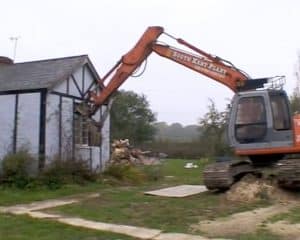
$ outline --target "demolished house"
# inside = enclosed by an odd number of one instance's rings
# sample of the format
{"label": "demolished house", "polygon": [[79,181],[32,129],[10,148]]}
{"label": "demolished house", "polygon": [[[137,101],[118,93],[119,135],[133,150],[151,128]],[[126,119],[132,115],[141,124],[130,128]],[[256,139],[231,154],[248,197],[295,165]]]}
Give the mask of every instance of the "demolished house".
{"label": "demolished house", "polygon": [[[41,169],[55,158],[64,159],[81,159],[86,161],[92,170],[101,170],[109,158],[109,115],[104,122],[103,117],[106,106],[102,106],[91,119],[81,114],[78,107],[83,104],[90,90],[102,91],[97,82],[100,78],[92,63],[87,55],[77,56],[20,63],[16,63],[5,57],[0,57],[0,161],[7,153],[14,153],[24,149],[29,151],[37,160],[36,167]],[[103,120],[103,128],[97,124]]]}

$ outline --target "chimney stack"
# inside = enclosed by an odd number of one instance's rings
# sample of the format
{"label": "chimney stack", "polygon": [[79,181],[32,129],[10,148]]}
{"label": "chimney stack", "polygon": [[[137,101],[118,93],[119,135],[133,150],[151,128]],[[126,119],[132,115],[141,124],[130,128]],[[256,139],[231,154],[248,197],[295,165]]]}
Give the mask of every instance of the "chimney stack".
{"label": "chimney stack", "polygon": [[13,60],[7,57],[1,56],[0,57],[0,66],[9,65],[10,65],[14,64]]}

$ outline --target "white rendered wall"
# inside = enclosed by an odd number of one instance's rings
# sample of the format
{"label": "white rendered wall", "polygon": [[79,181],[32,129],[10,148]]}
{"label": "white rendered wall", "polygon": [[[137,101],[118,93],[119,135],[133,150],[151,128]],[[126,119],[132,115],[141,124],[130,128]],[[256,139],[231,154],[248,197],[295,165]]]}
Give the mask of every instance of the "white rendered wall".
{"label": "white rendered wall", "polygon": [[62,149],[61,153],[62,158],[65,159],[71,158],[73,149],[72,150],[73,144],[73,99],[64,97],[62,97],[61,119],[61,145]]}
{"label": "white rendered wall", "polygon": [[15,95],[0,95],[0,123],[1,121],[0,128],[0,161],[9,151],[10,153],[13,149],[13,141],[14,121],[14,114],[15,108],[14,110],[15,102]]}
{"label": "white rendered wall", "polygon": [[32,155],[37,158],[39,153],[39,144],[40,122],[40,93],[27,93],[25,94],[19,94],[18,118],[17,123],[18,127],[17,128],[17,151],[24,148],[29,150]]}
{"label": "white rendered wall", "polygon": [[[70,97],[62,97],[62,107],[61,120],[62,128],[60,132],[59,127],[59,95],[49,93],[47,96],[46,139],[46,155],[48,160],[56,156],[60,153],[59,148],[59,133],[61,133],[62,157],[66,158],[72,149],[73,139],[72,132],[73,124],[73,97],[82,97],[81,94],[86,92],[94,80],[93,76],[90,70],[86,67],[84,71],[82,67],[74,72],[73,77],[69,78],[69,85],[67,88],[67,80],[61,83],[52,90],[52,91],[69,95]],[[109,117],[108,117],[105,122],[101,131],[102,137],[102,143],[100,147],[82,146],[76,146],[75,154],[78,154],[78,157],[86,160],[93,170],[102,170],[110,156],[110,150]],[[93,117],[94,120],[99,121],[100,117],[100,110]],[[73,78],[76,80],[78,87],[74,84]],[[76,98],[75,102],[80,102]],[[67,94],[67,89],[69,90]]]}
{"label": "white rendered wall", "polygon": [[[15,128],[16,126],[16,140],[15,144],[16,148],[16,151],[25,150],[29,151],[30,154],[38,160],[39,148],[40,119],[40,93],[24,93],[18,95],[18,103],[17,116],[15,116],[16,98],[16,94],[6,95],[1,95],[0,99],[0,161],[6,155],[13,152],[13,147],[14,143],[13,141]],[[34,172],[37,170],[37,166],[38,162],[36,161],[30,166]]]}
{"label": "white rendered wall", "polygon": [[46,109],[46,128],[45,141],[46,145],[45,146],[46,164],[47,164],[49,160],[53,159],[55,157],[59,154],[59,96],[51,94],[47,94]]}
{"label": "white rendered wall", "polygon": [[[101,166],[101,170],[103,170],[110,157],[110,117],[109,114],[103,124],[103,126],[101,132],[102,139],[101,148],[101,159],[102,161]],[[103,114],[106,109],[106,107],[103,106],[101,110],[101,111]]]}

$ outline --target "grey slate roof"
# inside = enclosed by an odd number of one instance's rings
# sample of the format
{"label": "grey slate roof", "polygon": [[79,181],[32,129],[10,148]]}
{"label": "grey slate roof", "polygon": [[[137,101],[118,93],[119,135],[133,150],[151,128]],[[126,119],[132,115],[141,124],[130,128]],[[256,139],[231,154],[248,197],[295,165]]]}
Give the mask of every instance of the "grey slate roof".
{"label": "grey slate roof", "polygon": [[45,60],[28,62],[21,63],[17,63],[10,65],[0,65],[0,91],[25,90],[46,88],[49,89],[53,88],[55,85],[67,79],[77,69],[87,63],[89,67],[96,79],[100,79],[100,78],[92,64],[87,55],[80,55],[82,56],[77,56]]}

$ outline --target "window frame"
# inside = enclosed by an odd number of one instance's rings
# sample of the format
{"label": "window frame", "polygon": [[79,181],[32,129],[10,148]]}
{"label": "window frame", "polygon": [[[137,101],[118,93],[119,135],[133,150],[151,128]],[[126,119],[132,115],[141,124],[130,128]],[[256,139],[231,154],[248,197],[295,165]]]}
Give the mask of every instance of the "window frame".
{"label": "window frame", "polygon": [[[291,130],[292,126],[291,119],[291,115],[289,107],[288,100],[285,94],[281,92],[282,93],[271,93],[269,94],[271,109],[272,112],[273,128],[276,132],[277,131]],[[276,127],[276,122],[278,123],[278,121],[276,121],[275,110],[273,105],[272,102],[272,98],[276,98],[274,97],[281,98],[282,100],[284,105],[285,106],[281,105],[281,109],[283,109],[281,116],[283,116],[283,127]],[[284,119],[285,118],[287,119]]]}
{"label": "window frame", "polygon": [[[235,139],[240,143],[251,143],[260,141],[264,139],[267,133],[267,119],[266,104],[265,100],[263,96],[246,96],[240,98],[237,103],[235,120],[234,125],[234,129]],[[257,121],[253,121],[238,123],[239,113],[239,105],[243,103],[240,102],[247,100],[245,99],[255,99],[253,98],[260,99],[259,101],[262,107],[263,107],[261,111],[262,111],[263,116],[262,120]],[[246,138],[248,137],[242,137],[238,135],[238,128],[242,128],[246,129],[244,131],[249,133],[253,133],[256,130],[262,130],[261,133],[257,134],[257,136],[256,136],[252,134],[252,137]],[[262,125],[263,129],[259,129]],[[248,135],[251,136],[251,134]]]}

